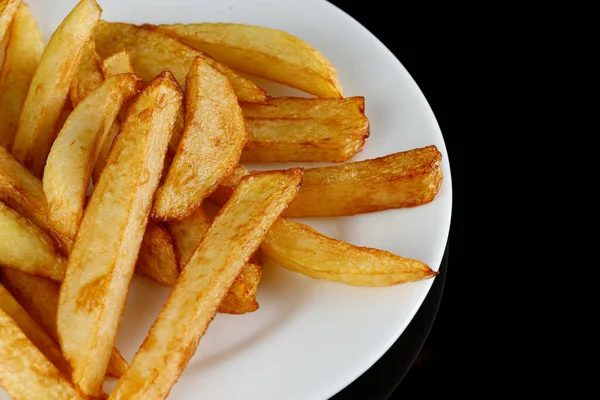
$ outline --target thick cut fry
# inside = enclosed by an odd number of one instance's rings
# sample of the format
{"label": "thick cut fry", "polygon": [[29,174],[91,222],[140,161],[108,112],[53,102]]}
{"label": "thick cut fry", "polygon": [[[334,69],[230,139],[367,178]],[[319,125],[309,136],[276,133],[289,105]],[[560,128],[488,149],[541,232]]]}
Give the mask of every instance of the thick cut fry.
{"label": "thick cut fry", "polygon": [[237,97],[241,101],[255,103],[267,103],[269,99],[268,95],[263,89],[259,88],[250,80],[241,76],[228,67],[213,60],[202,53],[166,35],[151,29],[147,29],[132,24],[100,21],[94,32],[97,52],[104,58],[124,49],[128,50],[135,73],[144,80],[149,80],[162,71],[167,70],[172,72],[182,87],[184,87],[186,76],[195,58],[202,57],[215,69],[227,76]]}
{"label": "thick cut fry", "polygon": [[[10,150],[15,136],[21,111],[32,79],[37,67],[45,45],[40,29],[27,4],[21,3],[14,17],[5,50],[3,63],[0,72],[0,145]],[[2,36],[2,22],[0,22],[0,39]],[[0,16],[0,21],[4,17]]]}
{"label": "thick cut fry", "polygon": [[243,114],[246,119],[256,118],[265,119],[270,119],[283,118],[290,119],[294,118],[301,119],[314,119],[312,118],[341,120],[348,119],[360,119],[364,117],[365,103],[364,97],[360,96],[347,97],[349,98],[333,99],[290,97],[273,97],[268,105],[245,103],[240,104]]}
{"label": "thick cut fry", "polygon": [[[16,269],[4,268],[0,268],[3,283],[7,289],[34,319],[48,334],[58,344],[58,339],[56,323],[57,310],[59,298],[59,284],[48,279],[27,274]],[[118,377],[122,376],[128,366],[126,361],[117,348],[113,348],[107,372],[107,376]]]}
{"label": "thick cut fry", "polygon": [[158,223],[153,221],[149,221],[141,244],[139,256],[137,262],[136,271],[162,285],[169,286],[173,286],[179,275],[179,263],[169,231]]}
{"label": "thick cut fry", "polygon": [[111,352],[122,315],[130,283],[146,226],[154,193],[157,188],[177,110],[182,106],[182,92],[171,72],[165,71],[152,80],[133,103],[109,154],[106,165],[88,203],[70,254],[64,281],[61,286],[57,320],[59,340],[63,353],[73,368],[73,382],[80,391],[88,396],[99,396]]}
{"label": "thick cut fry", "polygon": [[133,65],[132,65],[128,50],[124,49],[109,56],[102,60],[101,67],[103,73],[106,78],[122,73],[130,72],[134,73]]}
{"label": "thick cut fry", "polygon": [[301,169],[291,169],[286,171],[269,171],[244,178],[227,204],[221,209],[187,264],[143,343],[123,376],[112,393],[109,399],[164,399],[167,395],[194,353],[199,341],[214,317],[218,307],[241,269],[263,239],[266,232],[278,216],[297,193],[302,177]]}
{"label": "thick cut fry", "polygon": [[237,70],[291,86],[320,97],[329,98],[343,98],[343,90],[338,78],[337,69],[318,50],[299,38],[280,30],[258,26],[230,23],[195,23],[186,24],[159,25],[157,29],[174,37],[186,44]]}
{"label": "thick cut fry", "polygon": [[313,278],[339,282],[359,286],[387,286],[418,281],[433,277],[438,274],[427,265],[420,261],[398,256],[386,251],[363,247],[359,247],[324,236],[309,226],[280,217],[272,226],[261,246],[266,256],[270,258],[285,268],[308,276]]}
{"label": "thick cut fry", "polygon": [[0,201],[0,265],[21,270],[25,272],[59,281],[64,277],[66,263],[65,259],[56,252],[52,239],[38,227]]}
{"label": "thick cut fry", "polygon": [[59,233],[59,231],[53,227],[48,217],[48,207],[42,187],[41,181],[33,175],[8,152],[2,147],[0,147],[0,200],[23,216],[27,218],[52,237],[63,254],[67,254],[72,244],[72,240]]}
{"label": "thick cut fry", "polygon": [[432,201],[438,192],[444,176],[440,166],[442,155],[434,145],[392,154],[378,158],[335,166],[306,169],[302,188],[297,198],[285,211],[284,215],[289,217],[334,216],[351,215],[388,209],[418,206]]}
{"label": "thick cut fry", "polygon": [[74,106],[77,106],[85,97],[102,84],[104,77],[100,66],[101,60],[95,49],[95,42],[91,39],[89,39],[83,48],[77,68],[70,86],[70,98]]}
{"label": "thick cut fry", "polygon": [[71,371],[70,366],[63,356],[59,346],[49,335],[18,302],[0,283],[0,309],[4,310],[15,322],[27,337],[44,355],[51,362],[62,372],[65,377],[70,379]]}
{"label": "thick cut fry", "polygon": [[7,313],[0,309],[0,361],[0,385],[10,394],[13,399],[57,399],[71,400],[78,399],[82,400],[86,397],[81,396],[58,369],[55,365],[50,362],[26,336],[16,323]]}
{"label": "thick cut fry", "polygon": [[18,9],[21,3],[21,0],[0,0],[0,41],[2,41],[11,24],[14,19]]}
{"label": "thick cut fry", "polygon": [[184,219],[193,213],[216,187],[219,181],[225,176],[238,164],[242,150],[247,138],[245,122],[236,98],[226,77],[206,63],[203,59],[198,57],[194,62],[187,77],[185,93],[186,105],[185,127],[172,163],[164,182],[157,190],[152,211],[152,218],[163,221]]}
{"label": "thick cut fry", "polygon": [[[256,311],[259,307],[256,297],[262,271],[262,268],[255,263],[260,261],[255,259],[259,258],[255,252],[247,264],[246,263],[230,288],[219,308],[219,313],[240,314]],[[186,264],[208,229],[210,225],[210,221],[201,207],[185,220],[177,221],[171,221],[167,225],[174,243],[176,251],[182,267]],[[177,277],[176,275],[174,280],[167,285],[171,286],[175,284]]]}
{"label": "thick cut fry", "polygon": [[94,164],[101,146],[122,105],[140,91],[142,82],[132,74],[120,74],[120,75],[109,78],[85,97],[73,110],[53,144],[46,163],[42,182],[49,209],[49,218],[54,227],[66,236],[74,238],[84,211],[84,204]]}
{"label": "thick cut fry", "polygon": [[230,174],[223,179],[213,193],[209,196],[209,200],[216,204],[220,206],[224,205],[229,199],[233,193],[235,189],[239,184],[242,178],[251,173],[244,167],[239,165],[234,168]]}
{"label": "thick cut fry", "polygon": [[80,0],[53,33],[42,55],[37,69],[32,79],[22,110],[13,144],[12,154],[21,162],[37,177],[41,177],[47,157],[55,137],[55,128],[62,110],[85,43],[90,39],[94,27],[99,19],[102,10],[95,0]]}

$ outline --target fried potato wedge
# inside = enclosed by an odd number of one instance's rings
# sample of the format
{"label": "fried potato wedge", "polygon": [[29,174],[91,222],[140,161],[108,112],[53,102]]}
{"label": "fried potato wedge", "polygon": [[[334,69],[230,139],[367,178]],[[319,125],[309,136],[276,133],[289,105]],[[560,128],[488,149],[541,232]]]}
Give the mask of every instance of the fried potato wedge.
{"label": "fried potato wedge", "polygon": [[180,271],[179,262],[171,235],[167,229],[155,221],[149,221],[142,241],[136,267],[136,272],[149,278],[164,286],[172,286],[176,282]]}
{"label": "fried potato wedge", "polygon": [[213,193],[209,196],[209,200],[216,204],[220,206],[224,205],[229,199],[233,193],[235,189],[241,181],[241,179],[250,173],[244,166],[239,165],[234,168],[230,174],[223,179]]}
{"label": "fried potato wedge", "polygon": [[2,41],[11,24],[14,19],[21,2],[22,4],[21,0],[0,0],[0,41]]}
{"label": "fried potato wedge", "polygon": [[88,203],[69,256],[65,277],[60,291],[57,321],[59,340],[63,353],[73,368],[73,382],[79,390],[87,396],[99,396],[125,303],[149,215],[154,193],[158,185],[167,148],[177,111],[182,105],[182,92],[173,75],[166,70],[152,80],[134,101],[109,154],[105,167]]}
{"label": "fried potato wedge", "polygon": [[66,260],[58,254],[51,238],[39,228],[14,210],[0,202],[0,265],[21,270],[25,272],[59,281],[64,277],[66,264]]}
{"label": "fried potato wedge", "polygon": [[217,62],[212,59],[171,37],[152,29],[147,29],[132,24],[100,21],[94,32],[97,52],[104,58],[127,48],[136,75],[145,80],[149,80],[164,70],[172,71],[182,88],[184,88],[186,76],[195,58],[202,57],[215,69],[227,76],[237,97],[241,101],[256,103],[268,103],[269,97],[266,92],[251,81],[235,72],[229,67]]}
{"label": "fried potato wedge", "polygon": [[213,191],[221,179],[225,176],[238,164],[242,150],[247,138],[246,126],[237,100],[226,77],[209,65],[204,59],[197,57],[194,61],[186,79],[185,98],[185,122],[183,134],[178,144],[177,150],[164,182],[157,190],[152,210],[152,217],[156,220],[166,221],[183,219],[191,215]]}
{"label": "fried potato wedge", "polygon": [[323,279],[358,286],[387,286],[423,280],[438,275],[429,266],[420,261],[399,256],[386,251],[352,245],[348,243],[324,236],[309,226],[280,217],[272,226],[261,246],[264,254],[285,268],[316,279]]}
{"label": "fried potato wedge", "polygon": [[102,10],[95,0],[80,0],[54,32],[44,50],[37,68],[31,82],[22,110],[11,153],[30,170],[36,177],[41,177],[47,157],[55,137],[55,130],[61,111],[64,107],[71,82],[76,71],[83,48],[86,43],[90,38],[94,27],[99,19]]}
{"label": "fried potato wedge", "polygon": [[57,367],[66,378],[70,379],[71,371],[70,366],[63,356],[59,346],[49,335],[18,302],[2,284],[0,284],[0,309],[4,310],[15,322],[23,332],[28,339],[38,348],[43,355]]}
{"label": "fried potato wedge", "polygon": [[[32,79],[34,75],[45,46],[44,40],[37,22],[31,13],[29,6],[25,3],[21,3],[15,15],[10,29],[0,73],[0,145],[10,150],[15,136],[21,111]],[[0,39],[2,36],[2,22],[0,22]],[[12,0],[11,4],[20,3]],[[0,15],[0,21],[4,18]]]}
{"label": "fried potato wedge", "polygon": [[365,99],[361,96],[346,97],[348,98],[333,99],[288,97],[273,97],[268,105],[249,103],[240,103],[244,117],[247,119],[257,118],[262,119],[275,119],[279,118],[294,119],[311,119],[315,118],[322,119],[332,119],[336,120],[347,119],[360,119],[364,117],[365,105]]}
{"label": "fried potato wedge", "polygon": [[107,79],[83,98],[70,115],[54,142],[46,162],[42,182],[49,209],[49,218],[54,227],[65,236],[74,238],[83,214],[86,195],[96,158],[108,132],[123,104],[137,94],[141,89],[142,82],[132,74],[121,74]]}
{"label": "fried potato wedge", "polygon": [[101,67],[103,73],[106,78],[122,73],[126,73],[129,72],[134,73],[133,65],[132,65],[128,50],[124,49],[109,56],[102,60]]}
{"label": "fried potato wedge", "polygon": [[270,171],[249,176],[243,179],[228,203],[221,209],[183,270],[180,277],[128,369],[110,395],[110,399],[165,399],[194,353],[199,342],[216,313],[219,306],[241,269],[259,245],[270,226],[296,195],[302,178],[301,169],[291,169],[286,171]]}
{"label": "fried potato wedge", "polygon": [[[31,275],[15,269],[5,268],[0,268],[3,283],[6,288],[16,299],[19,303],[49,335],[58,344],[56,320],[59,297],[59,284],[48,279]],[[113,348],[106,376],[117,377],[117,378],[123,375],[128,366],[126,361],[118,349]]]}
{"label": "fried potato wedge", "polygon": [[77,68],[70,86],[69,94],[73,105],[76,106],[90,93],[102,84],[104,77],[100,66],[101,60],[95,49],[95,43],[91,38],[83,47]]}
{"label": "fried potato wedge", "polygon": [[60,251],[64,254],[68,254],[72,244],[72,240],[59,232],[51,223],[48,216],[48,205],[42,187],[41,181],[33,175],[7,151],[0,145],[0,200],[36,225],[53,238]]}
{"label": "fried potato wedge", "polygon": [[305,169],[305,176],[301,190],[297,198],[284,212],[284,217],[334,216],[351,215],[395,208],[411,207],[425,204],[433,200],[439,191],[443,178],[443,174],[440,166],[442,155],[436,147],[432,145],[426,147],[409,150],[373,159],[333,166]]}
{"label": "fried potato wedge", "polygon": [[[220,306],[218,312],[232,314],[241,314],[249,312],[256,311],[259,307],[256,297],[262,271],[262,267],[256,263],[263,260],[257,260],[257,258],[262,258],[255,253],[248,262],[244,266],[232,285]],[[167,227],[171,234],[178,257],[183,268],[187,263],[206,232],[210,226],[210,222],[208,217],[202,208],[199,208],[189,217],[184,220],[167,222]],[[171,286],[176,283],[177,275],[174,280],[168,285]]]}
{"label": "fried potato wedge", "polygon": [[47,359],[44,355],[27,337],[12,318],[0,308],[0,361],[0,386],[6,390],[14,399],[62,399],[69,400],[78,399],[82,400],[86,398],[81,396],[54,364]]}
{"label": "fried potato wedge", "polygon": [[303,40],[284,31],[265,27],[232,23],[194,23],[183,24],[159,25],[156,29],[172,36],[186,44],[237,70],[294,87],[317,96],[327,98],[343,98],[343,90],[338,78],[337,70],[332,63],[327,60],[323,54]]}

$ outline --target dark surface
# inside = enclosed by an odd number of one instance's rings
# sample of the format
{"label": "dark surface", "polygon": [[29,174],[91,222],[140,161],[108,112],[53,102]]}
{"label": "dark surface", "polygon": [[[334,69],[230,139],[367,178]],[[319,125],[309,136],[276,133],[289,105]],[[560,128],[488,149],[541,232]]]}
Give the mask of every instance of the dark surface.
{"label": "dark surface", "polygon": [[[465,376],[468,350],[461,339],[468,335],[464,332],[458,299],[461,294],[461,286],[466,280],[467,269],[463,265],[463,223],[462,138],[455,125],[455,115],[460,115],[459,93],[456,89],[460,83],[452,70],[460,60],[456,53],[460,43],[453,42],[451,23],[444,26],[427,18],[428,14],[408,14],[391,9],[387,1],[352,2],[331,0],[330,2],[346,12],[373,33],[396,56],[411,75],[427,99],[439,123],[447,149],[451,171],[453,188],[453,201],[452,218],[447,250],[448,260],[438,309],[424,307],[431,295],[435,296],[434,285],[421,311],[431,317],[435,316],[430,331],[425,316],[422,322],[413,324],[417,319],[417,315],[395,345],[379,361],[385,365],[369,376],[369,371],[331,400],[366,399],[397,399],[428,398],[432,395],[459,394],[452,389],[462,386],[460,376]],[[417,324],[422,324],[413,334],[407,332]],[[391,396],[388,389],[396,387]]]}

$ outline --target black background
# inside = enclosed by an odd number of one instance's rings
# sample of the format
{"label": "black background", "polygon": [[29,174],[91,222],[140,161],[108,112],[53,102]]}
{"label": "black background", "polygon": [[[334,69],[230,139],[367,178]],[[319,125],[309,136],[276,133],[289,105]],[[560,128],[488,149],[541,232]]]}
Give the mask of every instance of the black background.
{"label": "black background", "polygon": [[[446,277],[439,308],[432,328],[423,347],[412,366],[388,400],[426,398],[430,395],[461,393],[454,389],[461,388],[461,377],[468,376],[468,364],[464,340],[467,335],[463,331],[461,305],[459,301],[466,271],[463,267],[463,203],[462,199],[463,187],[462,174],[463,168],[461,135],[455,122],[460,110],[460,94],[456,89],[459,83],[453,71],[457,62],[456,49],[461,46],[453,40],[451,27],[429,19],[430,14],[415,14],[401,8],[403,4],[378,0],[356,2],[331,0],[330,2],[346,12],[369,30],[391,50],[409,72],[427,99],[439,123],[447,149],[451,171],[453,187],[453,200],[452,219],[448,247]],[[344,398],[371,399],[370,393],[378,393],[377,387],[373,387],[371,392],[367,386],[361,384],[351,396],[344,392]],[[398,358],[397,368],[401,370],[403,362]],[[387,368],[395,368],[386,359]]]}

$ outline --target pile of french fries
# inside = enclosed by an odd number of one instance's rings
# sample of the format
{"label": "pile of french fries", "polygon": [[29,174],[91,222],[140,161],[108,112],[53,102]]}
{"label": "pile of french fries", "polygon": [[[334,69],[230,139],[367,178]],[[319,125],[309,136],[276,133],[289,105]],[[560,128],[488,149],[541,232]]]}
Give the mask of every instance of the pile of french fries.
{"label": "pile of french fries", "polygon": [[[318,50],[288,33],[264,27],[227,23],[137,25],[101,20],[102,8],[93,0],[79,0],[46,43],[28,5],[21,0],[0,0],[0,39],[7,39],[0,75],[0,380],[0,384],[14,399],[163,399],[168,396],[216,313],[241,314],[256,311],[262,264],[267,257],[286,269],[314,278],[361,286],[386,286],[429,279],[437,273],[421,261],[336,240],[288,217],[346,216],[394,208],[418,206],[433,201],[442,183],[441,154],[434,145],[358,162],[347,161],[362,150],[370,133],[364,97],[345,97],[334,66]],[[127,362],[114,346],[132,279],[150,279],[173,289],[133,360]],[[332,162],[333,166],[248,172],[243,162]],[[305,91],[306,97],[274,97],[253,82],[252,75]],[[106,376],[120,379],[109,395],[102,390]],[[220,207],[215,217],[204,211],[208,201]]]}

